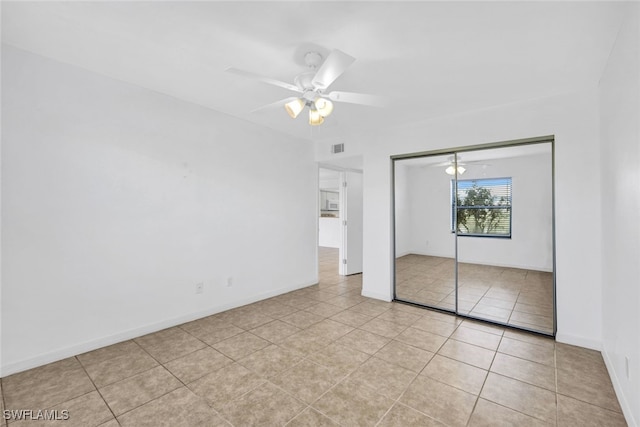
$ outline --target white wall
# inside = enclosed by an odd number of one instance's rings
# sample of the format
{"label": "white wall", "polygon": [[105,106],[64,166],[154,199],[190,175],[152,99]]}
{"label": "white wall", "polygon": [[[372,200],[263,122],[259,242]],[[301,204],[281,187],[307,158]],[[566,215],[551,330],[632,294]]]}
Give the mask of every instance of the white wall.
{"label": "white wall", "polygon": [[[468,164],[464,175],[458,178],[463,180],[489,178],[512,177],[513,202],[512,239],[464,237],[458,238],[458,257],[461,262],[548,271],[552,271],[553,265],[552,230],[552,184],[550,143],[549,153],[507,158],[486,160],[484,169],[481,165]],[[396,222],[401,231],[397,238],[398,245],[411,253],[454,258],[454,236],[450,233],[451,213],[450,205],[451,201],[450,185],[452,177],[444,172],[444,168],[432,165],[414,166],[409,167],[408,177],[410,182],[404,184],[407,188],[403,189],[396,185],[396,192],[410,211],[409,225],[405,224],[406,218]],[[396,170],[401,169],[402,161],[396,161]]]}
{"label": "white wall", "polygon": [[600,176],[598,130],[597,93],[595,89],[588,91],[518,103],[426,121],[364,136],[363,150],[365,178],[364,187],[364,261],[363,294],[388,300],[392,298],[391,285],[391,166],[390,155],[548,135],[556,135],[556,188],[558,340],[598,349],[602,338],[600,250],[596,236],[600,236],[601,216],[599,209],[589,209],[577,216],[576,211],[588,199],[591,206],[600,206]]}
{"label": "white wall", "polygon": [[[201,107],[5,46],[2,50],[2,199],[2,376],[8,374],[279,293],[317,282],[317,200],[318,178],[313,146],[307,141],[298,140]],[[195,295],[195,283],[204,282],[204,294]],[[233,277],[233,287],[225,286],[228,276]]]}
{"label": "white wall", "polygon": [[[639,15],[639,3],[628,4],[627,18],[619,35],[600,83],[599,93],[602,172],[602,232],[601,236],[603,323],[603,354],[629,425],[640,425],[640,137],[639,126],[640,114]],[[625,356],[630,360],[630,379],[626,375]]]}

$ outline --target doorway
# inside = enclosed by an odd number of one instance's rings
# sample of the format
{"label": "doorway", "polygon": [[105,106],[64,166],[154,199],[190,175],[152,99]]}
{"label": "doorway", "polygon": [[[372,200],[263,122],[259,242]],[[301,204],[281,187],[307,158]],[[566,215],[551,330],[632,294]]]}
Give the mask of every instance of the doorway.
{"label": "doorway", "polygon": [[449,312],[462,316],[555,336],[555,273],[553,167],[553,136],[516,141],[397,156],[392,157],[393,164],[395,268],[394,281],[394,298],[400,301]]}
{"label": "doorway", "polygon": [[326,267],[328,259],[336,259],[337,274],[343,276],[352,275],[362,273],[362,204],[362,172],[326,167],[319,167],[319,222],[318,231],[319,253],[323,259],[321,264]]}

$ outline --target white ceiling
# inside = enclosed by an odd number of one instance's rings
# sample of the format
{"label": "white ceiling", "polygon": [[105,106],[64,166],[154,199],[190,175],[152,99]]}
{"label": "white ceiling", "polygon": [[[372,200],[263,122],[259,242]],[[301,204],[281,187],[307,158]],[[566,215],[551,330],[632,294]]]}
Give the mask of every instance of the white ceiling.
{"label": "white ceiling", "polygon": [[[2,40],[7,44],[189,101],[299,137],[318,139],[347,137],[364,129],[376,129],[431,117],[558,94],[597,85],[622,19],[623,10],[618,3],[599,2],[245,2],[2,2]],[[335,47],[358,59],[330,88],[389,96],[389,106],[381,109],[339,103],[322,126],[311,128],[302,116],[293,121],[281,108],[249,113],[255,108],[291,96],[292,92],[223,72],[229,65],[289,82],[304,69],[303,55],[311,49],[326,54]]]}

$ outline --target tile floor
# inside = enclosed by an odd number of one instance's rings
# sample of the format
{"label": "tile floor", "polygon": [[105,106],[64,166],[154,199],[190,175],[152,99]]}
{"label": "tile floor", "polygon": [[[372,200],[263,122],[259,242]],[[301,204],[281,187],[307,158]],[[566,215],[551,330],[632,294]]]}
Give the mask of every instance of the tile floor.
{"label": "tile floor", "polygon": [[[553,278],[551,273],[547,272],[464,263],[458,263],[459,285],[459,312],[478,318],[485,319],[529,329],[553,334]],[[396,259],[396,294],[399,299],[441,308],[448,310],[455,310],[454,259],[410,254]]]}
{"label": "tile floor", "polygon": [[396,303],[385,303],[360,296],[361,276],[341,277],[336,274],[337,257],[332,250],[321,250],[321,279],[320,284],[3,378],[0,383],[4,409],[68,409],[70,420],[55,423],[10,421],[7,426],[49,425],[90,427],[143,426],[456,426],[626,426],[600,353],[557,343],[552,340]]}

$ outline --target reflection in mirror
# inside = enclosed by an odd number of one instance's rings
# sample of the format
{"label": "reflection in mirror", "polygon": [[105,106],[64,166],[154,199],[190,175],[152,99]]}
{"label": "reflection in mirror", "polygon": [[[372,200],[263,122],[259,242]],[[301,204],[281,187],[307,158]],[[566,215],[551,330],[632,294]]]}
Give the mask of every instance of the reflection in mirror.
{"label": "reflection in mirror", "polygon": [[552,156],[551,143],[534,144],[460,153],[460,162],[465,164],[466,174],[458,176],[456,217],[458,241],[458,281],[459,313],[547,333],[553,333],[553,249],[552,208]]}
{"label": "reflection in mirror", "polygon": [[395,231],[396,265],[395,290],[397,299],[447,310],[455,311],[455,235],[452,231],[451,192],[452,179],[455,173],[452,163],[453,155],[441,155],[410,159],[396,160],[394,164],[395,204]]}

